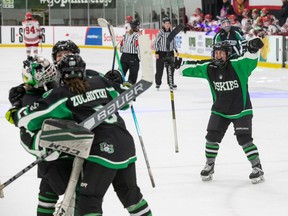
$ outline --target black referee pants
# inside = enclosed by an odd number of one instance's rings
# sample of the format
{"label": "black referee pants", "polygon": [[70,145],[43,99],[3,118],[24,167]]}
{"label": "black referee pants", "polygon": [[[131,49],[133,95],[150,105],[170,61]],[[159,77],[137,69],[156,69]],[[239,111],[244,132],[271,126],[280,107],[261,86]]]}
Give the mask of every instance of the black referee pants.
{"label": "black referee pants", "polygon": [[[162,84],[162,80],[163,72],[165,65],[165,59],[173,57],[174,59],[174,51],[168,52],[164,52],[158,51],[159,57],[160,58],[156,59],[156,68],[155,81],[156,85],[160,85]],[[175,71],[173,67],[171,68],[172,78],[172,86],[174,83],[174,71]],[[169,86],[169,77],[167,68],[166,67],[167,77],[167,83]]]}
{"label": "black referee pants", "polygon": [[128,81],[129,82],[133,84],[135,84],[137,80],[139,68],[139,59],[137,54],[122,53],[120,60],[122,67],[124,75],[126,76],[128,70],[129,70],[129,74]]}

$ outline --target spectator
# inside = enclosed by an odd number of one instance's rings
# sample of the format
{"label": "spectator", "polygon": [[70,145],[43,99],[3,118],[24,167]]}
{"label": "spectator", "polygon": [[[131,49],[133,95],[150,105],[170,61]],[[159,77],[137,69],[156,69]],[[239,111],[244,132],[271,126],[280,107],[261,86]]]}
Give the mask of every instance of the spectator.
{"label": "spectator", "polygon": [[288,1],[286,0],[282,0],[283,5],[282,6],[280,12],[279,22],[279,26],[283,26],[285,24],[286,20],[288,17]]}
{"label": "spectator", "polygon": [[242,14],[244,10],[244,9],[248,7],[248,0],[237,0],[233,1],[233,8],[237,17],[237,18],[240,22],[242,18]]}
{"label": "spectator", "polygon": [[281,34],[281,30],[280,26],[279,26],[276,24],[274,24],[272,19],[270,15],[266,15],[268,16],[263,17],[263,27],[266,31],[268,35],[274,35]]}
{"label": "spectator", "polygon": [[235,26],[241,28],[242,28],[241,23],[237,20],[237,16],[234,14],[230,14],[232,15],[228,15],[230,16],[228,17],[231,23],[231,26]]}
{"label": "spectator", "polygon": [[158,15],[155,10],[152,10],[152,12],[151,16],[152,22],[156,22],[160,20],[159,19]]}
{"label": "spectator", "polygon": [[274,15],[270,14],[269,10],[266,8],[262,8],[261,12],[260,16],[261,14],[261,18],[262,16],[263,18],[269,15],[271,19],[271,22],[274,24],[278,24],[279,22],[277,18],[276,20],[276,17]]}
{"label": "spectator", "polygon": [[250,11],[248,8],[244,8],[242,14],[242,18],[241,23],[242,29],[246,24],[246,22],[250,19],[252,21],[249,15]]}
{"label": "spectator", "polygon": [[257,9],[253,9],[251,14],[252,18],[252,23],[253,27],[256,26],[257,19],[260,15],[260,11]]}
{"label": "spectator", "polygon": [[250,31],[248,35],[250,36],[248,37],[256,37],[254,36],[258,37],[263,38],[267,35],[267,32],[263,25],[263,17],[259,16],[256,21],[255,25],[253,27]]}
{"label": "spectator", "polygon": [[230,2],[229,0],[223,0],[222,9],[221,7],[220,13],[220,17],[222,18],[226,17],[226,15],[236,14],[235,13],[233,7]]}

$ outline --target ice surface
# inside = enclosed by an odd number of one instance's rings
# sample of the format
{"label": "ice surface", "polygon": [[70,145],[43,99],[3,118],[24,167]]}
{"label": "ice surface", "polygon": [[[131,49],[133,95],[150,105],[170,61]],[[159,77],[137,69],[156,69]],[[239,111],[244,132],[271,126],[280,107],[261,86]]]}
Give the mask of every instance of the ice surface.
{"label": "ice surface", "polygon": [[[229,128],[220,146],[219,154],[216,163],[214,178],[212,182],[202,182],[199,174],[205,163],[205,140],[206,128],[209,117],[212,100],[207,82],[200,79],[180,77],[177,73],[174,79],[179,88],[174,91],[175,99],[177,128],[180,152],[176,154],[174,150],[174,141],[170,95],[165,75],[160,91],[156,91],[155,85],[137,99],[134,106],[156,185],[152,188],[131,112],[127,111],[121,113],[134,137],[137,148],[138,159],[137,164],[138,183],[155,216],[247,216],[254,215],[269,216],[273,215],[282,216],[287,216],[288,208],[288,137],[287,133],[288,107],[288,69],[271,69],[257,68],[250,78],[250,91],[254,110],[253,127],[253,133],[254,141],[259,150],[266,181],[262,184],[252,185],[248,177],[251,171],[250,164],[233,134],[233,126]],[[7,122],[4,117],[5,111],[9,108],[8,95],[9,88],[21,83],[21,70],[22,62],[25,58],[25,50],[21,48],[0,48],[1,65],[0,94],[0,122],[1,126],[0,179],[3,183],[36,159],[30,155],[19,145],[19,130]],[[0,216],[36,216],[37,198],[39,180],[36,175],[35,167],[4,189],[5,198],[0,199]],[[111,69],[113,50],[82,49],[81,54],[86,61],[87,67],[105,72]],[[105,197],[103,205],[104,215],[109,216],[123,216],[128,214],[121,204],[111,187]],[[50,59],[52,49],[44,48],[42,55]]]}

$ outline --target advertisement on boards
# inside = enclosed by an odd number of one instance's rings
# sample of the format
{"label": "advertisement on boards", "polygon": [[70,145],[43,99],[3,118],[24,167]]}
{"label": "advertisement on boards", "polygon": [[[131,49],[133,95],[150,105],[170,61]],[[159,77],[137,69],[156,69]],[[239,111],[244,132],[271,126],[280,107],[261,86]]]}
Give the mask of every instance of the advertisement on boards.
{"label": "advertisement on boards", "polygon": [[85,44],[86,45],[95,45],[102,46],[102,28],[90,27],[88,27],[86,31]]}
{"label": "advertisement on boards", "polygon": [[[1,37],[2,44],[23,44],[23,38],[24,32],[22,26],[1,26],[1,31],[2,39]],[[41,27],[43,35],[42,38],[42,43],[45,44],[52,44],[53,40],[53,31],[53,27]]]}

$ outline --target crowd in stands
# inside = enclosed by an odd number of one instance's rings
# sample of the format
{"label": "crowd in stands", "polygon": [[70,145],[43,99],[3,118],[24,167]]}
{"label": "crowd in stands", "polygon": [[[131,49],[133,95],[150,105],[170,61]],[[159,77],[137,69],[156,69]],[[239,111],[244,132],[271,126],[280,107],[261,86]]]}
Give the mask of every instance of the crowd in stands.
{"label": "crowd in stands", "polygon": [[194,13],[188,20],[185,30],[197,31],[201,31],[214,35],[221,27],[221,19],[226,18],[230,20],[232,26],[236,26],[241,28],[246,38],[251,38],[256,36],[264,38],[267,35],[288,35],[288,0],[283,0],[283,5],[281,11],[279,11],[279,17],[276,18],[275,16],[271,14],[267,8],[262,8],[261,10],[249,8],[242,8],[240,14],[238,10],[235,14],[233,7],[227,0],[223,0],[223,5],[220,11],[220,16],[212,17],[212,14],[204,14],[200,8],[197,8]]}

